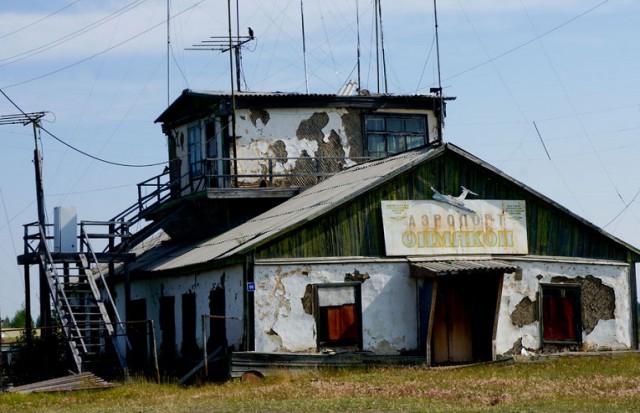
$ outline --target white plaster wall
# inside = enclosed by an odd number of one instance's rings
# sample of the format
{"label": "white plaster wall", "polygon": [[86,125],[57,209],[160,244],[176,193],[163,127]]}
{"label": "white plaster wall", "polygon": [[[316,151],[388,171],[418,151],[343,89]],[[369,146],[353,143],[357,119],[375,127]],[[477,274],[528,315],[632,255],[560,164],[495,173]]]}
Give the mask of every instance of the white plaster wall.
{"label": "white plaster wall", "polygon": [[255,311],[255,351],[274,352],[316,352],[316,328],[314,316],[304,311],[302,300],[307,285],[321,283],[345,283],[345,275],[357,271],[370,277],[361,284],[363,338],[363,350],[370,351],[380,354],[398,354],[404,350],[415,350],[417,346],[417,312],[415,280],[409,278],[409,265],[405,263],[328,263],[272,265],[256,263],[254,275],[256,289],[254,293]]}
{"label": "white plaster wall", "polygon": [[[305,108],[303,109],[267,109],[270,118],[266,124],[259,118],[255,119],[255,126],[251,120],[249,110],[238,110],[236,118],[236,133],[238,137],[237,148],[239,158],[262,158],[271,157],[275,155],[270,149],[273,144],[279,140],[284,143],[288,158],[300,158],[305,151],[308,156],[315,157],[319,145],[317,141],[312,139],[300,138],[296,134],[301,122],[312,117],[314,113],[326,113],[329,119],[328,124],[322,128],[324,143],[329,142],[329,138],[332,132],[337,133],[344,152],[336,156],[348,156],[349,152],[348,140],[342,124],[341,116],[347,112],[343,109],[329,108]],[[239,173],[259,174],[263,172],[258,161],[239,163]],[[293,159],[286,163],[276,162],[273,166],[273,173],[280,173],[292,169],[297,161]]]}
{"label": "white plaster wall", "polygon": [[587,335],[583,334],[583,348],[587,350],[610,349],[629,349],[631,345],[632,326],[628,277],[629,266],[623,264],[615,265],[610,262],[600,264],[594,263],[549,262],[541,261],[511,261],[523,269],[521,281],[516,280],[514,274],[505,274],[498,321],[496,344],[496,354],[503,354],[510,350],[518,340],[522,338],[522,345],[525,349],[534,350],[540,349],[541,341],[538,321],[524,326],[520,328],[512,323],[510,315],[524,297],[528,297],[532,301],[537,302],[540,283],[550,283],[553,277],[560,276],[570,278],[594,276],[613,289],[615,297],[614,319],[608,320],[600,320],[593,331]]}
{"label": "white plaster wall", "polygon": [[[131,281],[131,300],[146,299],[147,317],[154,320],[155,332],[158,350],[162,344],[162,333],[159,321],[159,305],[161,296],[175,296],[175,302],[174,312],[176,339],[176,354],[180,356],[180,347],[183,340],[182,335],[182,294],[193,292],[196,296],[196,342],[201,348],[202,338],[202,329],[201,314],[209,314],[209,294],[211,290],[219,286],[224,273],[225,303],[226,317],[236,317],[240,319],[226,319],[227,339],[228,345],[240,350],[243,337],[243,274],[241,265],[228,268],[203,272],[187,274],[180,276],[137,279]],[[124,316],[124,285],[120,282],[116,287],[116,305],[120,314]]]}
{"label": "white plaster wall", "polygon": [[[332,133],[336,133],[343,151],[335,156],[349,156],[351,149],[341,117],[349,112],[344,108],[320,107],[317,108],[268,108],[269,120],[265,123],[259,118],[251,121],[251,109],[238,109],[236,113],[237,158],[266,158],[276,156],[271,149],[272,145],[280,140],[284,143],[288,158],[300,158],[305,151],[311,158],[316,156],[319,146],[315,139],[299,138],[296,133],[302,121],[310,119],[314,113],[327,113],[329,122],[322,129],[323,135],[323,142],[328,143]],[[205,156],[204,122],[200,120],[175,128],[174,132],[176,137],[176,157],[181,159],[181,188],[188,188],[189,174],[188,145],[188,127],[198,126],[201,130],[202,145],[201,152]],[[429,142],[437,138],[437,122],[433,112],[424,110],[408,110],[394,109],[375,111],[379,113],[398,113],[427,115]],[[268,163],[258,160],[246,160],[238,163],[238,174],[266,175]],[[273,173],[281,173],[291,170],[295,165],[296,161],[292,160],[285,163],[277,162],[273,164]],[[222,138],[219,122],[216,122],[216,133],[220,142]],[[248,182],[256,181],[256,177],[244,179]],[[233,148],[229,147],[230,156],[233,156]]]}

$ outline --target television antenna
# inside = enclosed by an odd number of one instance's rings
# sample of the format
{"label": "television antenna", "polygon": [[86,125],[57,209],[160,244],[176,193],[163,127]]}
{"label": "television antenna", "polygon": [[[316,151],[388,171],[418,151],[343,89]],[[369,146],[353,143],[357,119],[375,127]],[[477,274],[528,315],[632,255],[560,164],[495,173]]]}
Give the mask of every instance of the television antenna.
{"label": "television antenna", "polygon": [[222,53],[233,51],[235,59],[236,83],[237,91],[241,92],[241,50],[242,46],[256,39],[251,28],[249,28],[249,35],[245,36],[235,36],[230,39],[229,36],[212,36],[207,40],[202,40],[199,44],[195,44],[184,50],[214,51],[218,51]]}

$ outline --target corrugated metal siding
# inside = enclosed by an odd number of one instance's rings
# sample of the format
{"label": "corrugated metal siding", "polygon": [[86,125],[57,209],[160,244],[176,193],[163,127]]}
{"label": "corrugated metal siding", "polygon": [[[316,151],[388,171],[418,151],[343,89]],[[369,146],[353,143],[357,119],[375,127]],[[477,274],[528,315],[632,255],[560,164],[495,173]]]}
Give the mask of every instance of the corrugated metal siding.
{"label": "corrugated metal siding", "polygon": [[443,260],[416,262],[412,262],[411,266],[416,267],[418,271],[411,270],[417,276],[423,276],[427,275],[434,276],[442,276],[463,273],[479,273],[497,271],[510,273],[516,270],[518,266],[499,260],[486,260]]}

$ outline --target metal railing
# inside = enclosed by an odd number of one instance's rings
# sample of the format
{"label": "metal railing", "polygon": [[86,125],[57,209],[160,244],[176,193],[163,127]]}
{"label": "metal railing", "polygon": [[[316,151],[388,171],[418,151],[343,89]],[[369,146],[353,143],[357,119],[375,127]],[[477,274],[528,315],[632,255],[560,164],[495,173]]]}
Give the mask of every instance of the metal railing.
{"label": "metal railing", "polygon": [[177,178],[170,179],[168,171],[148,179],[138,184],[138,203],[112,219],[114,221],[126,220],[133,226],[137,221],[133,217],[143,210],[159,204],[173,196],[180,196],[211,188],[229,189],[248,188],[302,188],[312,186],[348,167],[370,160],[370,157],[255,157],[251,158],[207,158],[191,166],[190,171]]}

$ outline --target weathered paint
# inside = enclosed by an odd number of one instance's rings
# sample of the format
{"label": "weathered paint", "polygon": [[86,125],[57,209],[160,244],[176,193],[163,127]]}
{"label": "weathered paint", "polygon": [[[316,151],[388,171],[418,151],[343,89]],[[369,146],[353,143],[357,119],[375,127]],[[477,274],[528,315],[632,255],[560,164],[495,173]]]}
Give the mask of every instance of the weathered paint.
{"label": "weathered paint", "polygon": [[315,352],[317,348],[315,319],[310,310],[308,286],[313,284],[340,283],[358,278],[364,280],[361,285],[363,350],[392,355],[417,350],[417,322],[415,280],[409,278],[409,265],[405,262],[393,263],[369,262],[339,263],[269,264],[265,261],[257,261],[255,267],[256,290],[253,294],[256,309],[255,324],[255,351],[274,352]]}
{"label": "weathered paint", "polygon": [[[237,109],[236,114],[236,157],[244,160],[237,163],[238,175],[257,175],[259,176],[240,179],[239,186],[258,186],[261,180],[260,175],[265,176],[269,173],[267,158],[279,157],[292,159],[274,162],[271,169],[274,174],[280,174],[292,172],[305,173],[313,173],[317,167],[315,163],[294,158],[357,158],[365,156],[365,146],[362,135],[362,110],[343,108],[320,107],[308,108]],[[223,124],[230,125],[230,119],[214,118],[212,114],[199,120],[177,127],[169,132],[172,158],[180,171],[182,195],[186,195],[192,191],[189,185],[188,129],[193,127],[200,128],[201,144],[201,152],[206,158],[205,122],[214,121],[218,155],[226,153],[233,158],[233,145],[229,141],[224,148],[224,137],[233,135],[228,131],[223,131]],[[435,125],[436,121],[432,111],[422,110],[397,110],[391,111],[379,110],[366,112],[421,114],[427,116],[427,125]],[[322,170],[335,172],[347,166],[357,163],[352,160],[324,161]],[[437,129],[430,128],[428,140],[433,142],[437,137]],[[274,186],[287,185],[284,179],[282,183],[274,182]],[[194,186],[193,191],[201,190],[205,187]],[[217,169],[221,171],[222,165]]]}
{"label": "weathered paint", "polygon": [[[612,289],[615,299],[615,306],[612,319],[599,319],[590,332],[587,325],[583,325],[582,340],[582,349],[587,350],[612,349],[631,349],[631,335],[633,330],[631,325],[630,290],[628,283],[629,265],[614,262],[560,258],[551,260],[536,256],[536,260],[517,260],[511,261],[522,269],[522,273],[505,274],[499,314],[496,344],[496,350],[498,354],[522,353],[544,351],[541,345],[539,318],[537,314],[537,303],[539,298],[540,284],[554,283],[561,280],[567,282],[578,282],[590,276]],[[583,306],[609,305],[609,303],[586,302],[583,295]]]}
{"label": "weathered paint", "polygon": [[[227,344],[240,351],[244,333],[243,316],[243,271],[241,266],[234,266],[223,269],[182,275],[178,276],[157,277],[152,279],[142,278],[134,279],[131,283],[131,300],[146,299],[146,305],[147,317],[154,320],[155,332],[158,350],[163,344],[159,319],[160,311],[160,298],[164,296],[175,296],[174,318],[175,322],[175,354],[180,355],[180,347],[183,341],[182,332],[182,294],[195,293],[196,297],[196,343],[201,349],[202,337],[202,328],[201,315],[210,313],[209,300],[209,294],[214,289],[223,286],[225,291],[225,315],[230,318],[226,320]],[[119,283],[116,287],[116,304],[120,314],[124,314],[124,285]]]}
{"label": "weathered paint", "polygon": [[399,175],[353,200],[266,245],[260,247],[256,252],[257,258],[287,258],[353,256],[385,256],[382,224],[381,201],[402,199],[415,200],[428,200],[433,194],[429,185],[438,185],[444,193],[456,193],[461,185],[476,190],[482,199],[516,199],[526,201],[526,219],[528,254],[540,256],[556,256],[603,259],[620,261],[637,260],[637,256],[619,242],[562,209],[517,183],[457,153],[446,150],[443,154]]}
{"label": "weathered paint", "polygon": [[[362,291],[363,350],[381,354],[397,354],[407,351],[417,351],[419,334],[416,281],[409,278],[409,268],[406,262],[368,263],[362,257],[350,264],[346,258],[340,264],[309,260],[297,264],[292,262],[263,260],[256,263],[255,271],[256,289],[254,299],[256,311],[255,328],[255,351],[312,353],[317,351],[315,319],[311,310],[309,285],[324,283],[340,283],[353,280],[354,273],[363,280]],[[559,278],[576,281],[587,276],[607,289],[611,289],[616,298],[612,318],[602,317],[590,331],[585,322],[581,350],[627,349],[631,347],[631,324],[629,303],[628,268],[626,264],[607,261],[536,257],[528,259],[511,259],[523,270],[513,274],[505,274],[497,321],[496,355],[514,354],[514,348],[519,353],[546,351],[541,347],[540,330],[536,307],[541,283],[552,283]],[[608,305],[588,302],[583,301],[583,306]]]}
{"label": "weathered paint", "polygon": [[461,254],[527,254],[526,213],[525,201],[512,200],[465,200],[465,209],[436,201],[413,201],[409,200],[383,201],[381,206],[384,230],[386,255],[394,256]]}

